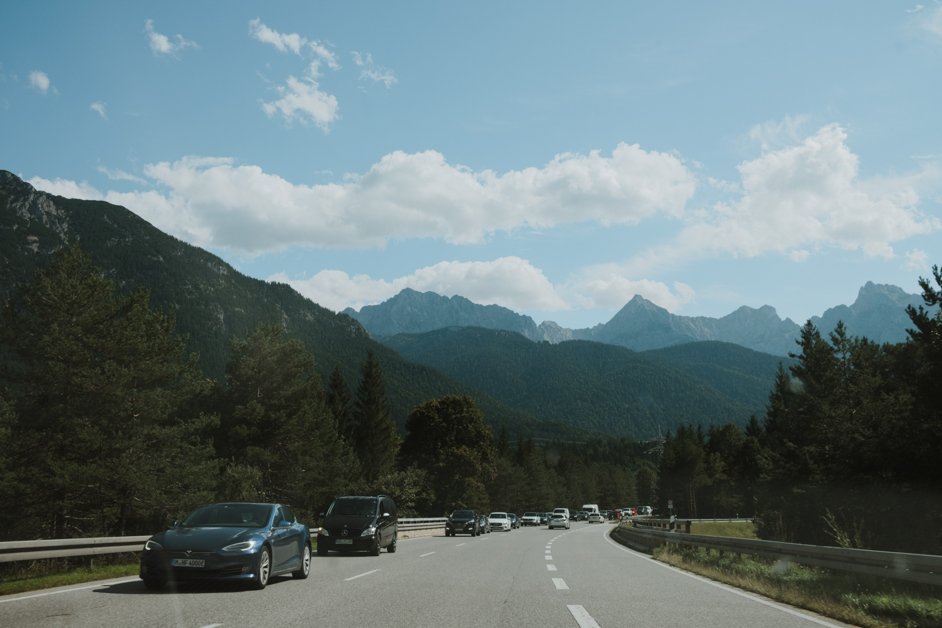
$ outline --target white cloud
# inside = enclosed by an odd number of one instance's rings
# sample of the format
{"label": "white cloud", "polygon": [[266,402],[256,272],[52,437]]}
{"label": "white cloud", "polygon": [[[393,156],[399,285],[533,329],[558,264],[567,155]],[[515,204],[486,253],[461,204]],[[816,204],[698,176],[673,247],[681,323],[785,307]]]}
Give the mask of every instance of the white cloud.
{"label": "white cloud", "polygon": [[299,79],[293,76],[289,76],[285,85],[277,88],[280,98],[272,101],[262,103],[262,109],[270,118],[280,113],[287,123],[297,121],[303,124],[312,123],[325,131],[329,131],[330,125],[339,117],[339,105],[336,97],[322,90],[316,78],[316,65],[311,68],[310,77]]}
{"label": "white cloud", "polygon": [[375,64],[371,53],[361,53],[353,50],[352,54],[355,65],[361,68],[360,80],[367,79],[376,82],[382,83],[387,89],[397,82],[397,78],[393,72],[387,68]]}
{"label": "white cloud", "polygon": [[76,182],[69,180],[59,178],[51,180],[40,177],[34,177],[26,181],[31,185],[38,190],[67,198],[90,200],[103,200],[105,197],[102,193],[86,182]]}
{"label": "white cloud", "polygon": [[361,275],[351,276],[340,270],[324,270],[308,279],[294,279],[282,274],[273,275],[268,279],[289,284],[304,296],[325,307],[338,311],[350,306],[356,309],[387,300],[407,287],[420,291],[430,291],[446,296],[460,295],[482,305],[496,304],[518,311],[536,308],[550,310],[566,309],[567,306],[541,271],[526,260],[516,257],[506,257],[488,261],[463,262],[459,261],[443,262],[417,270],[412,274],[389,281]]}
{"label": "white cloud", "polygon": [[97,170],[113,181],[122,181],[134,183],[140,185],[148,185],[147,180],[135,175],[126,172],[122,170],[118,170],[110,169],[102,166],[98,166]]}
{"label": "white cloud", "polygon": [[757,158],[739,165],[742,192],[738,199],[717,205],[707,217],[689,223],[671,243],[644,252],[625,266],[628,274],[643,273],[662,265],[718,257],[753,257],[769,254],[785,255],[796,261],[806,260],[817,251],[829,248],[859,251],[870,257],[890,258],[894,255],[893,244],[915,235],[929,233],[942,228],[942,221],[919,211],[920,188],[940,184],[937,164],[927,164],[916,175],[866,180],[859,179],[858,157],[846,145],[847,134],[839,125],[827,125],[795,145],[764,153]]}
{"label": "white cloud", "polygon": [[281,52],[291,52],[300,56],[302,48],[307,44],[307,39],[296,33],[285,34],[275,31],[262,23],[258,17],[249,22],[250,34],[253,38],[263,43],[267,43],[272,45]]}
{"label": "white cloud", "polygon": [[153,20],[149,19],[145,23],[145,32],[151,51],[157,55],[166,55],[175,57],[177,53],[189,48],[199,48],[195,42],[185,39],[182,35],[178,34],[171,38],[155,30]]}
{"label": "white cloud", "polygon": [[574,300],[580,301],[580,306],[590,308],[621,308],[637,294],[672,312],[676,312],[695,299],[695,292],[690,286],[681,282],[675,282],[671,286],[659,281],[647,279],[632,279],[621,266],[614,264],[603,264],[584,268],[576,278],[570,281],[566,291],[575,294]]}
{"label": "white cloud", "polygon": [[104,102],[96,101],[90,104],[90,109],[95,112],[103,119],[107,119],[107,108]]}
{"label": "white cloud", "polygon": [[44,94],[49,93],[51,86],[51,82],[47,74],[41,71],[32,71],[29,76],[30,86]]}
{"label": "white cloud", "polygon": [[382,247],[391,240],[434,238],[457,244],[482,243],[490,234],[530,228],[540,229],[581,222],[593,222],[605,225],[632,225],[660,213],[679,217],[694,190],[694,178],[678,158],[664,153],[646,152],[637,146],[619,144],[608,158],[597,152],[559,155],[542,167],[499,173],[473,170],[450,164],[435,150],[412,154],[397,152],[385,156],[364,174],[349,177],[342,183],[295,185],[256,166],[240,166],[229,159],[192,157],[145,166],[144,173],[158,190],[162,200],[153,208],[154,194],[127,195],[121,203],[170,233],[201,246],[215,246],[256,253],[298,245],[332,248]]}

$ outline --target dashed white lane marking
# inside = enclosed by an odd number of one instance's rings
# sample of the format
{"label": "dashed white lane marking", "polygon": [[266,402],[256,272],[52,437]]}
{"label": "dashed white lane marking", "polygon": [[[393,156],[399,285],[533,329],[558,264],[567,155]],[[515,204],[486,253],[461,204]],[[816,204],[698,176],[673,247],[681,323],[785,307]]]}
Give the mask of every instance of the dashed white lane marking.
{"label": "dashed white lane marking", "polygon": [[545,554],[551,554],[551,549],[546,549],[545,552]]}
{"label": "dashed white lane marking", "polygon": [[465,543],[460,543],[455,546],[457,547],[461,547],[467,544]]}
{"label": "dashed white lane marking", "polygon": [[557,567],[553,564],[547,564],[546,566],[548,571],[553,572],[557,571]]}
{"label": "dashed white lane marking", "polygon": [[433,550],[432,552],[428,552],[420,555],[419,558],[424,558],[431,555],[435,554],[435,552]]}
{"label": "dashed white lane marking", "polygon": [[553,578],[552,580],[556,589],[559,590],[569,590],[568,586],[562,578]]}
{"label": "dashed white lane marking", "polygon": [[582,605],[567,605],[568,609],[580,627],[581,628],[601,628],[597,622],[592,618]]}
{"label": "dashed white lane marking", "polygon": [[359,574],[345,579],[344,581],[351,581],[365,576],[370,575],[379,571],[379,569],[375,569],[370,571]]}
{"label": "dashed white lane marking", "polygon": [[545,559],[548,560],[552,560],[552,556],[548,554],[546,556],[545,554]]}

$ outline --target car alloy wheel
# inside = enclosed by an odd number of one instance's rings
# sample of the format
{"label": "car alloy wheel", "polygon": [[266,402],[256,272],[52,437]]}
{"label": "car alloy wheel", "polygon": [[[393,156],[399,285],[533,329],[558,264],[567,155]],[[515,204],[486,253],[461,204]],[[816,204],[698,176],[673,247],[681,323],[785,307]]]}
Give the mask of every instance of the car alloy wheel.
{"label": "car alloy wheel", "polygon": [[311,564],[311,550],[309,544],[305,544],[303,549],[302,558],[300,569],[292,573],[292,576],[297,579],[304,579],[309,576]]}
{"label": "car alloy wheel", "polygon": [[257,569],[255,575],[255,588],[260,590],[265,588],[269,579],[271,568],[270,554],[267,547],[263,547],[260,553]]}

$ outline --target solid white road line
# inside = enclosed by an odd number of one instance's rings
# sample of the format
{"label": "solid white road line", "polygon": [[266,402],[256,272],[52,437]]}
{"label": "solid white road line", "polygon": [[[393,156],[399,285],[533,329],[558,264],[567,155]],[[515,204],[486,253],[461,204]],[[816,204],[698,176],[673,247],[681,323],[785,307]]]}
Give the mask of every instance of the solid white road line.
{"label": "solid white road line", "polygon": [[379,569],[375,569],[370,571],[359,574],[345,579],[344,581],[351,581],[377,572],[381,570]]}
{"label": "solid white road line", "polygon": [[588,613],[582,605],[567,605],[568,609],[580,627],[581,628],[601,628],[599,625]]}

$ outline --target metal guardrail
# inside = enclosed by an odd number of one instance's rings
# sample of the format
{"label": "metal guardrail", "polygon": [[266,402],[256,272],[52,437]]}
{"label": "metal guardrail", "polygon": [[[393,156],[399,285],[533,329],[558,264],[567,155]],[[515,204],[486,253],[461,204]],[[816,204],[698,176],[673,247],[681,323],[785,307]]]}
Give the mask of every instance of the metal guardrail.
{"label": "metal guardrail", "polygon": [[717,550],[723,552],[761,556],[786,562],[791,562],[854,573],[940,586],[942,582],[942,556],[808,545],[773,541],[701,535],[658,529],[621,525],[612,531],[612,536],[616,541],[633,548],[650,553],[654,548],[663,544],[685,545]]}
{"label": "metal guardrail", "polygon": [[[0,542],[0,563],[34,560],[96,556],[120,553],[137,552],[142,550],[144,544],[151,535],[138,536],[107,537],[66,539],[50,539],[23,541]],[[399,529],[404,532],[417,530],[444,529],[446,518],[402,518],[398,520]],[[316,537],[318,528],[311,528],[311,538]]]}

